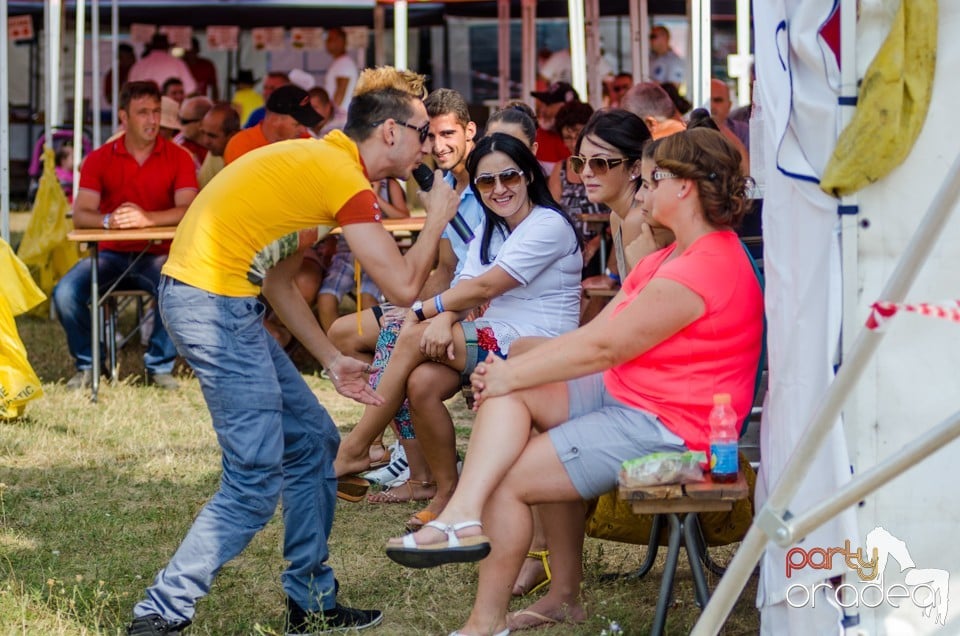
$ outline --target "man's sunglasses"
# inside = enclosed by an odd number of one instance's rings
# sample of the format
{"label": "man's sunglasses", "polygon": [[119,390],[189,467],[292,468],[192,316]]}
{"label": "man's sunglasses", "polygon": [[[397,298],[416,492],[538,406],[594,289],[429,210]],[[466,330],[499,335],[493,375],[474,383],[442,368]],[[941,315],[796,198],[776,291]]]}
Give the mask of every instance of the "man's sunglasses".
{"label": "man's sunglasses", "polygon": [[499,173],[493,174],[482,174],[477,176],[474,180],[475,185],[480,192],[485,193],[492,191],[495,187],[497,180],[503,188],[513,189],[521,184],[523,177],[523,173],[516,169],[510,168]]}
{"label": "man's sunglasses", "polygon": [[588,158],[580,155],[574,155],[569,157],[570,166],[574,173],[581,174],[587,164],[595,175],[603,175],[607,173],[609,169],[617,167],[628,160],[624,157],[618,158],[592,157]]}
{"label": "man's sunglasses", "polygon": [[[415,126],[405,121],[397,119],[393,119],[396,123],[411,129],[418,133],[420,143],[423,144],[429,136],[429,121],[420,127]],[[371,123],[372,128],[382,125],[386,120]]]}

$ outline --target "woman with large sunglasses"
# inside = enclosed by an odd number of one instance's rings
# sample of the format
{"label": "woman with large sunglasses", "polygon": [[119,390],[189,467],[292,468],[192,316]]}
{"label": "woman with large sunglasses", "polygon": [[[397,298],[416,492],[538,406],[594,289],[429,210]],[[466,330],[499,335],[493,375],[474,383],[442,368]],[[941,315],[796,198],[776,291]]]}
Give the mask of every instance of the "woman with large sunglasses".
{"label": "woman with large sunglasses", "polygon": [[[760,286],[734,229],[747,211],[748,179],[740,173],[738,151],[718,132],[698,128],[660,140],[652,153],[655,167],[642,197],[653,219],[674,231],[676,242],[643,258],[625,279],[621,290],[594,321],[504,361],[488,356],[471,377],[478,408],[460,486],[438,519],[416,533],[387,542],[387,556],[406,566],[421,567],[482,559],[474,609],[458,636],[500,634],[550,623],[584,621],[586,614],[580,600],[584,525],[583,502],[613,489],[622,461],[660,451],[706,450],[708,443],[708,417],[714,393],[730,393],[734,409],[741,414],[751,408],[755,372],[761,349],[763,307]],[[523,561],[531,537],[531,505],[540,505],[553,560],[553,581],[548,593],[528,608],[507,617],[511,583]]]}
{"label": "woman with large sunglasses", "polygon": [[[568,159],[571,168],[582,180],[587,197],[592,203],[605,205],[610,211],[610,225],[613,248],[607,273],[583,280],[584,289],[617,289],[622,276],[626,276],[641,256],[664,246],[673,239],[668,233],[654,232],[649,218],[641,215],[633,199],[638,187],[641,164],[641,149],[651,138],[649,130],[639,117],[628,111],[615,109],[597,112],[589,119],[578,137],[573,156]],[[597,297],[585,302],[580,322],[585,323],[597,315],[607,301],[605,297]],[[631,251],[629,259],[627,249],[636,240],[638,244]]]}
{"label": "woman with large sunglasses", "polygon": [[[405,321],[376,391],[385,399],[381,406],[368,407],[350,435],[363,448],[386,428],[408,392],[411,397],[411,415],[416,433],[429,465],[453,465],[453,474],[441,479],[441,471],[433,470],[438,490],[428,510],[430,520],[440,512],[456,486],[456,460],[452,426],[418,426],[418,419],[441,420],[441,414],[426,418],[413,407],[422,393],[455,395],[476,365],[491,353],[505,358],[516,339],[530,336],[551,337],[577,328],[579,312],[579,287],[582,262],[577,229],[550,195],[544,174],[531,150],[521,141],[509,135],[497,133],[481,139],[466,160],[472,188],[484,208],[484,220],[470,244],[465,264],[454,286],[429,300],[415,303]],[[459,372],[442,375],[424,370],[425,382],[418,380],[417,368],[435,361]],[[487,304],[482,318],[464,322],[465,313]],[[429,455],[432,451],[449,454],[446,461]]]}

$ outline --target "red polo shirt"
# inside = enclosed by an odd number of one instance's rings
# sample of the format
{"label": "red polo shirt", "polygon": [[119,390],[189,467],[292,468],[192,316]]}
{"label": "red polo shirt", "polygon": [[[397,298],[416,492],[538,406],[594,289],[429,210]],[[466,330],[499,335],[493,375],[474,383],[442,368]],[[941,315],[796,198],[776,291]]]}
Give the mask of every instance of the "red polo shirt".
{"label": "red polo shirt", "polygon": [[[79,188],[100,194],[100,214],[112,213],[117,207],[126,202],[137,204],[146,212],[167,210],[175,206],[175,192],[182,190],[199,190],[193,159],[189,153],[181,147],[158,136],[153,151],[141,166],[125,147],[123,135],[119,138],[96,149],[84,160],[80,175]],[[100,242],[100,248],[121,252],[137,252],[143,249],[148,243],[140,241]],[[150,246],[150,253],[163,254],[169,252],[169,241]]]}

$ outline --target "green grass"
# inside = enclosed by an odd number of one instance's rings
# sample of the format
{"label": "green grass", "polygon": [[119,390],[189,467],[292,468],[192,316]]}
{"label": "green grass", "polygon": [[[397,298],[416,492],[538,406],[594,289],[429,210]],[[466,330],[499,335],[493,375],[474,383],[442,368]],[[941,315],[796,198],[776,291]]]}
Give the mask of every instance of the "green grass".
{"label": "green grass", "polygon": [[[32,363],[43,382],[44,396],[28,405],[24,419],[0,423],[0,635],[118,634],[130,617],[131,608],[178,545],[197,512],[215,490],[219,474],[219,452],[197,382],[181,369],[182,390],[173,395],[142,385],[142,349],[135,345],[122,352],[120,384],[102,384],[100,402],[92,405],[87,394],[67,391],[62,384],[73,372],[59,324],[23,316],[16,321]],[[476,566],[464,565],[428,570],[407,570],[388,561],[382,550],[386,538],[401,533],[404,520],[419,509],[417,504],[380,505],[338,503],[331,543],[331,562],[341,583],[341,600],[348,605],[383,608],[387,618],[373,635],[445,634],[462,624],[471,606],[476,585]],[[278,578],[284,567],[281,548],[282,530],[279,515],[257,536],[244,553],[222,570],[210,595],[200,602],[191,635],[282,634],[283,595]],[[644,580],[600,583],[600,573],[635,568],[645,551],[642,547],[588,539],[585,549],[585,601],[592,618],[576,629],[564,625],[537,633],[598,635],[615,620],[627,634],[645,634],[649,629],[658,595],[660,564]],[[698,616],[688,565],[681,558],[674,603],[668,618],[668,634],[688,634]],[[344,431],[360,417],[360,407],[336,394],[303,359],[307,380]],[[755,634],[758,630],[754,580],[741,597],[723,634]],[[461,445],[465,446],[471,418],[459,396],[451,401]],[[733,547],[719,550],[719,561],[728,559]],[[513,607],[524,608],[530,599],[520,599]]]}

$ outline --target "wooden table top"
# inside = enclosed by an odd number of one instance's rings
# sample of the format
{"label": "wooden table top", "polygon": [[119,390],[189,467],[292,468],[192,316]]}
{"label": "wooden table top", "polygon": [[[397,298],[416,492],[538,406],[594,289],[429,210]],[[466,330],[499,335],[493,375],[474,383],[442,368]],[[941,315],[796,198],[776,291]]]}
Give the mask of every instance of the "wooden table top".
{"label": "wooden table top", "polygon": [[169,240],[173,238],[176,231],[176,226],[158,226],[154,227],[122,230],[116,229],[109,230],[98,228],[75,229],[68,233],[67,238],[72,241],[81,242],[126,241],[161,240]]}
{"label": "wooden table top", "polygon": [[[176,231],[176,226],[158,226],[146,228],[120,230],[116,229],[107,230],[99,228],[93,228],[75,229],[68,233],[67,238],[72,241],[81,242],[126,241],[157,240],[169,240],[173,238]],[[416,217],[393,219],[383,219],[382,224],[389,232],[418,232],[422,230],[426,219],[422,217]]]}

